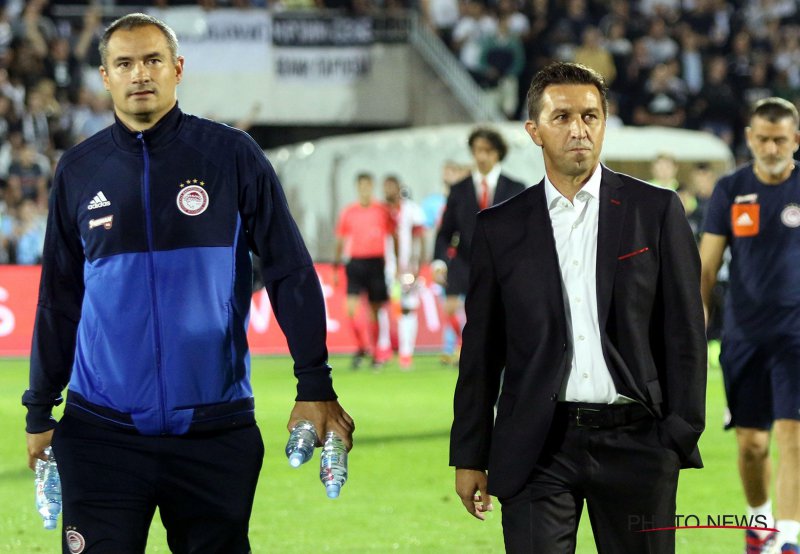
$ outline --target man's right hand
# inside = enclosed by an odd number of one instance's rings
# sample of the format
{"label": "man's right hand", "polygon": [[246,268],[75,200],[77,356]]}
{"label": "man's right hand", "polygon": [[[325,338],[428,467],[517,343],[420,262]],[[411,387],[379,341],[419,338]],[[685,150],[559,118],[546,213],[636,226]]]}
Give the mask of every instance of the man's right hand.
{"label": "man's right hand", "polygon": [[55,431],[51,430],[40,433],[26,433],[26,437],[28,456],[28,465],[31,470],[35,469],[36,460],[39,459],[46,461],[47,457],[43,451],[51,444],[53,433]]}
{"label": "man's right hand", "polygon": [[493,511],[492,499],[487,490],[487,473],[482,470],[456,468],[456,491],[465,507],[468,512],[477,519],[485,520],[484,512]]}
{"label": "man's right hand", "polygon": [[322,446],[326,432],[332,431],[342,439],[348,451],[352,449],[355,426],[353,419],[341,406],[337,400],[331,401],[296,401],[287,424],[287,430],[291,432],[296,423],[301,420],[311,421],[318,433],[318,446]]}

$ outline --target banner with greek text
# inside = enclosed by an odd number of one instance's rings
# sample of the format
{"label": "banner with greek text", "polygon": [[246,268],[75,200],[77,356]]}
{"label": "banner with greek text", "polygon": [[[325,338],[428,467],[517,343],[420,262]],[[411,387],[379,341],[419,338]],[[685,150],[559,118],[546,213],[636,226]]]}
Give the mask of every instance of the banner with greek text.
{"label": "banner with greek text", "polygon": [[322,14],[275,14],[272,21],[273,65],[275,78],[294,80],[316,80],[328,82],[349,82],[367,77],[371,70],[370,46],[374,43],[372,19],[364,17],[345,17]]}
{"label": "banner with greek text", "polygon": [[338,48],[330,51],[305,49],[276,49],[274,70],[277,77],[283,79],[301,79],[346,82],[355,80],[365,77],[370,73],[371,65],[371,58],[368,50],[349,48]]}
{"label": "banner with greek text", "polygon": [[397,75],[407,75],[409,22],[406,17],[351,17],[319,12],[272,12],[262,8],[206,10],[198,6],[179,6],[164,10],[150,9],[150,13],[162,19],[175,30],[179,41],[179,54],[185,58],[184,73],[177,92],[181,107],[186,112],[236,125],[260,124],[301,125],[306,123],[346,125],[364,122],[396,125],[409,121],[408,87],[396,86]]}

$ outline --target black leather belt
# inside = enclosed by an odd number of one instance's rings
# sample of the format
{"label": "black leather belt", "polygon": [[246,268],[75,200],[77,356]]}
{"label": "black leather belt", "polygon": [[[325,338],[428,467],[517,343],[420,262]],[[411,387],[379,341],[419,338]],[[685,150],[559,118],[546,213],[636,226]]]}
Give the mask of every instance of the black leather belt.
{"label": "black leather belt", "polygon": [[558,402],[556,410],[556,417],[566,417],[569,424],[573,426],[602,429],[623,426],[643,419],[654,417],[642,404],[637,403],[619,404],[600,404],[576,402]]}

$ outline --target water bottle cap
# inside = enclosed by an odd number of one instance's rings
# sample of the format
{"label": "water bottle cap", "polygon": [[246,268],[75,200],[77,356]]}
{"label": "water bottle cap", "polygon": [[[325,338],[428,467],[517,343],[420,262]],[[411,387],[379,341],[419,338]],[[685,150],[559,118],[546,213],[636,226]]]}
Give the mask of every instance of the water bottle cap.
{"label": "water bottle cap", "polygon": [[43,523],[45,529],[49,530],[53,530],[57,528],[58,523],[56,519],[45,519]]}
{"label": "water bottle cap", "polygon": [[289,463],[291,467],[296,468],[301,466],[304,461],[302,453],[296,451],[292,453],[289,457]]}
{"label": "water bottle cap", "polygon": [[331,483],[326,486],[326,492],[328,497],[333,499],[338,497],[340,492],[340,485],[336,483]]}

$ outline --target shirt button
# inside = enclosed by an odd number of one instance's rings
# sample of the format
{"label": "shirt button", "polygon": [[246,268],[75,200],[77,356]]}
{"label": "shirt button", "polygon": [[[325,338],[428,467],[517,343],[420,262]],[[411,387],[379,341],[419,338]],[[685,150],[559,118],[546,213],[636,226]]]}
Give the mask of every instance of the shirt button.
{"label": "shirt button", "polygon": [[583,373],[583,375],[582,375],[584,379],[588,379],[589,377],[588,373]]}
{"label": "shirt button", "polygon": [[557,401],[558,395],[555,393],[553,393],[550,398],[552,402],[553,401]]}
{"label": "shirt button", "polygon": [[581,298],[580,297],[576,297],[576,302],[579,303],[581,302]]}
{"label": "shirt button", "polygon": [[577,260],[573,260],[573,262],[572,262],[574,266],[578,266],[579,265],[579,261]]}
{"label": "shirt button", "polygon": [[585,340],[585,337],[583,335],[579,335],[578,338],[581,341]]}

